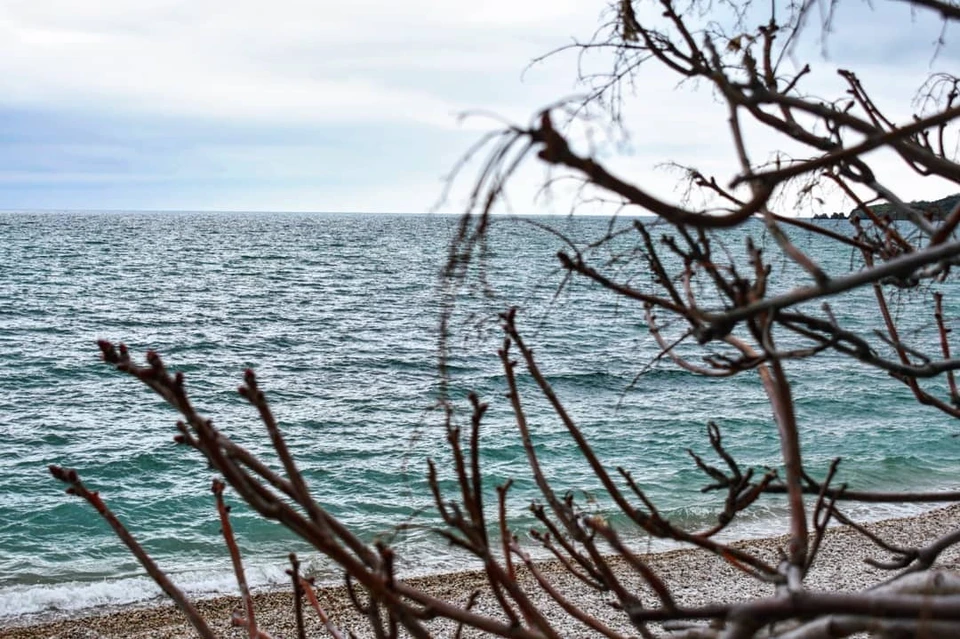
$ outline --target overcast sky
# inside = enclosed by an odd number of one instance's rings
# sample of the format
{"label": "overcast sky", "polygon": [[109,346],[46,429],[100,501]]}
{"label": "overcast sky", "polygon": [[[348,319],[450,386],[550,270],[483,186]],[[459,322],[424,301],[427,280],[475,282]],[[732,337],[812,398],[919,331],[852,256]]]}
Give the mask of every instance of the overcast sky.
{"label": "overcast sky", "polygon": [[[561,56],[525,71],[532,57],[593,33],[605,4],[599,0],[349,0],[86,0],[0,0],[0,209],[253,210],[424,212],[438,200],[446,173],[468,146],[495,123],[482,117],[458,118],[465,111],[483,110],[523,124],[542,106],[575,92],[576,57]],[[837,65],[859,68],[888,108],[907,116],[911,93],[935,66],[958,67],[957,44],[948,30],[946,46],[931,67],[937,22],[888,0],[872,11],[857,0],[849,0],[848,18],[828,42],[828,59],[815,55],[816,81],[828,91]],[[676,175],[655,167],[670,159],[722,173],[732,160],[720,110],[708,94],[674,90],[674,81],[663,73],[647,75],[628,105],[636,123],[626,156],[614,162],[618,170],[671,196]],[[543,171],[531,166],[519,179],[511,202],[516,212],[567,212],[563,203],[532,198]],[[952,192],[951,186],[904,176],[902,186],[918,196]],[[813,36],[802,54],[820,50]],[[455,194],[445,211],[461,205]]]}

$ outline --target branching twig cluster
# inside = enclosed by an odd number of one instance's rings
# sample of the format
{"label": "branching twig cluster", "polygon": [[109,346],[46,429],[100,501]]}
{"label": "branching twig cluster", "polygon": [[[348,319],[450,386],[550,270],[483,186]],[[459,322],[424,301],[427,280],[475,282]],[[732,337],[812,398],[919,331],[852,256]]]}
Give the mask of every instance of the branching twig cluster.
{"label": "branching twig cluster", "polygon": [[[960,257],[960,205],[938,213],[910,203],[881,180],[870,153],[881,148],[899,159],[902,169],[960,185],[960,167],[951,145],[960,113],[955,75],[933,73],[915,118],[899,124],[885,114],[854,72],[840,71],[847,92],[831,102],[804,93],[811,66],[790,72],[785,64],[814,3],[773,3],[768,20],[753,29],[747,23],[756,10],[748,1],[680,6],[672,0],[655,0],[653,13],[632,0],[618,0],[610,22],[591,41],[572,48],[615,52],[611,73],[583,77],[591,90],[581,110],[603,105],[619,123],[623,86],[652,64],[709,85],[728,110],[729,135],[739,164],[726,184],[691,167],[688,178],[721,206],[697,211],[662,199],[581,151],[548,109],[529,128],[513,127],[488,138],[470,154],[491,148],[449,256],[446,292],[456,290],[482,255],[489,216],[515,169],[532,154],[626,207],[658,218],[654,223],[637,221],[584,246],[564,237],[566,248],[556,257],[568,277],[582,277],[641,308],[661,358],[695,374],[717,377],[756,374],[767,396],[780,447],[780,462],[763,469],[746,468],[726,447],[720,424],[706,425],[711,456],[688,451],[708,490],[723,495],[714,523],[694,532],[666,518],[628,468],[606,466],[568,410],[521,333],[515,309],[500,316],[504,342],[498,352],[512,415],[540,500],[530,505],[537,524],[528,534],[579,583],[608,597],[641,637],[818,639],[870,632],[882,637],[960,636],[960,576],[936,568],[937,557],[960,541],[957,531],[917,548],[899,547],[855,523],[843,510],[849,502],[960,502],[960,492],[872,492],[837,483],[839,457],[820,478],[805,466],[788,369],[798,361],[833,355],[886,374],[908,388],[920,405],[960,419],[959,368],[943,299]],[[154,352],[143,365],[134,362],[123,345],[100,343],[104,360],[147,385],[180,414],[178,442],[199,452],[222,479],[214,482],[217,509],[244,603],[233,619],[254,639],[269,636],[259,626],[223,496],[225,484],[262,517],[279,522],[342,568],[351,601],[376,637],[432,637],[441,618],[458,638],[466,630],[524,639],[561,637],[573,626],[613,639],[623,634],[578,604],[536,564],[507,517],[511,481],[496,487],[497,504],[488,504],[481,454],[485,403],[472,394],[469,429],[460,429],[448,404],[443,413],[455,490],[444,490],[435,461],[428,464],[428,483],[439,518],[433,532],[479,560],[496,611],[477,611],[478,592],[463,602],[444,601],[397,576],[395,551],[384,542],[371,544],[355,535],[310,492],[252,370],[239,391],[257,413],[282,467],[281,473],[236,443],[193,409],[181,373],[171,374]],[[639,533],[699,548],[770,588],[768,597],[732,604],[678,605],[673,584],[631,548],[631,540]],[[527,375],[582,455],[623,525],[581,503],[543,469],[518,379]],[[814,592],[804,586],[831,522],[848,525],[889,559],[873,561],[891,577],[879,587],[854,593]],[[718,534],[763,499],[785,500],[789,539],[776,566],[742,547],[718,541]],[[214,637],[209,625],[75,471],[52,466],[53,474],[96,508],[203,637]],[[826,225],[794,219],[774,205],[788,188],[824,184],[836,186],[856,210],[849,225]],[[290,556],[297,634],[304,637],[303,596],[332,636],[344,635],[322,609],[295,556]],[[756,161],[743,133],[747,125],[763,127],[804,152]],[[928,300],[927,333],[907,332],[892,307],[900,294]],[[851,254],[851,268],[837,272],[800,247],[797,236],[809,236]],[[872,304],[878,326],[871,333],[836,311],[852,293]],[[772,258],[754,236],[759,228],[803,281],[783,287]],[[907,0],[919,10],[934,10],[947,22],[960,20],[956,5],[935,0]],[[734,258],[720,229],[743,228],[745,258]],[[644,583],[653,600],[629,587],[613,556]],[[730,25],[702,17],[721,6],[733,11]],[[625,259],[648,276],[643,282],[622,274]],[[531,575],[537,596],[517,578],[522,570]],[[545,613],[542,596],[566,617]],[[633,239],[629,252],[613,248]]]}

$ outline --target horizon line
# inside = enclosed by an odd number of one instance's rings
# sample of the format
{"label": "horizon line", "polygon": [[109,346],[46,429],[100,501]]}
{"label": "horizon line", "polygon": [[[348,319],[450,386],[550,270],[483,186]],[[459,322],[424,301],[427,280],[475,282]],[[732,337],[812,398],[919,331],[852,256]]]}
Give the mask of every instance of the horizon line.
{"label": "horizon line", "polygon": [[[311,210],[251,209],[106,209],[89,208],[81,209],[59,208],[19,208],[0,208],[0,214],[32,213],[47,214],[65,213],[96,214],[132,213],[137,214],[287,214],[314,215],[342,215],[346,216],[365,215],[416,216],[432,216],[455,217],[464,216],[464,212],[450,212],[428,211],[419,212],[403,211],[335,211]],[[530,213],[524,214],[492,212],[491,216],[510,218],[547,217],[589,217],[658,218],[657,214],[647,213]],[[813,215],[796,215],[795,219],[813,219]],[[475,213],[470,215],[480,215]]]}

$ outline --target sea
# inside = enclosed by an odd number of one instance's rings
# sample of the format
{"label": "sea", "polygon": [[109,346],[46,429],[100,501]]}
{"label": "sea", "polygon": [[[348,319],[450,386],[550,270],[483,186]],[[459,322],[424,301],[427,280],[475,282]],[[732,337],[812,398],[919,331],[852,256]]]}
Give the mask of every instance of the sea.
{"label": "sea", "polygon": [[[719,380],[685,372],[663,357],[648,330],[642,306],[560,270],[556,251],[581,249],[598,268],[636,287],[651,286],[630,220],[589,217],[496,218],[462,282],[442,278],[460,218],[439,215],[141,212],[0,212],[0,625],[160,600],[160,592],[95,511],[49,475],[50,463],[75,468],[179,586],[196,598],[236,591],[210,488],[214,473],[194,451],[174,443],[176,414],[144,386],[100,361],[97,339],[124,342],[139,360],[152,348],[172,369],[183,372],[195,407],[232,438],[277,466],[262,423],[237,392],[245,368],[254,368],[296,459],[320,504],[366,540],[391,542],[404,575],[462,570],[473,565],[432,530],[439,522],[425,479],[428,459],[436,459],[444,490],[454,499],[441,399],[452,402],[456,424],[469,424],[468,392],[491,405],[480,430],[484,486],[492,508],[496,486],[513,478],[508,505],[510,527],[532,549],[530,504],[539,498],[526,464],[497,352],[503,341],[497,314],[516,306],[519,327],[561,400],[609,468],[626,467],[666,517],[693,530],[714,523],[724,496],[700,490],[709,480],[693,465],[689,449],[715,464],[705,426],[715,421],[744,470],[780,467],[776,427],[755,371]],[[960,424],[931,408],[919,406],[901,382],[835,354],[786,363],[801,426],[804,460],[813,475],[822,476],[833,457],[842,456],[838,480],[860,490],[960,490]],[[619,518],[570,436],[521,367],[519,385],[540,459],[557,492],[606,517],[639,549],[663,549]],[[337,581],[338,568],[280,526],[256,516],[230,491],[226,492],[249,580],[259,590],[285,586],[288,553],[295,550],[318,581]],[[742,259],[747,235],[762,247],[772,268],[771,292],[808,282],[766,235],[762,225],[754,223],[715,235],[716,259]],[[939,349],[929,291],[904,290],[891,296],[906,342],[919,349]],[[829,300],[837,320],[886,347],[870,331],[881,326],[869,289]],[[767,497],[725,534],[730,538],[786,533],[783,498]],[[791,230],[793,241],[832,274],[846,273],[858,264],[849,249]],[[849,505],[847,513],[867,520],[909,515],[931,506]],[[950,282],[932,286],[945,293],[947,325],[960,324],[960,296]],[[664,317],[664,334],[672,341],[684,328]],[[684,340],[677,351],[696,358],[698,349]],[[447,340],[440,340],[440,316],[449,317]],[[944,380],[923,384],[945,397]],[[609,235],[612,241],[590,249],[590,241]],[[437,372],[443,351],[448,378]],[[845,222],[821,221],[845,231]],[[653,224],[654,240],[666,230]]]}

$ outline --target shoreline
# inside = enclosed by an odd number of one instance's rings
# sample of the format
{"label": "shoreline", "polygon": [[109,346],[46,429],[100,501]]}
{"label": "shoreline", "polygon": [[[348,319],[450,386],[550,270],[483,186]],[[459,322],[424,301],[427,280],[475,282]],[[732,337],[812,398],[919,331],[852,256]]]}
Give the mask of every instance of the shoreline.
{"label": "shoreline", "polygon": [[[155,637],[178,639],[197,636],[181,614],[171,603],[144,602],[101,613],[93,609],[59,619],[42,619],[42,615],[0,621],[0,637],[12,639],[143,639]],[[708,601],[729,602],[771,594],[771,586],[749,579],[719,558],[697,549],[684,548],[641,555],[665,581],[679,605],[697,605]],[[863,560],[868,557],[885,559],[888,555],[845,526],[831,527],[825,535],[819,557],[804,583],[812,590],[856,591],[885,580],[891,573],[868,566]],[[865,526],[888,541],[904,546],[921,546],[950,531],[960,528],[960,504],[934,509],[915,516],[882,520]],[[542,573],[583,608],[620,632],[632,633],[625,615],[609,606],[609,597],[590,590],[570,575],[555,560],[537,563]],[[464,603],[472,591],[486,585],[482,571],[468,570],[407,578],[403,581],[423,588],[435,596]],[[291,592],[278,590],[254,593],[258,624],[276,637],[295,636]],[[321,604],[341,630],[351,630],[361,637],[370,636],[363,619],[352,607],[343,585],[317,587],[316,592]],[[213,629],[225,637],[244,637],[246,630],[230,627],[230,614],[240,601],[239,595],[223,595],[194,601],[198,610],[205,616]],[[778,549],[785,545],[786,535],[742,540],[732,545],[751,550],[769,561],[776,561]],[[561,618],[562,612],[545,596],[527,572],[518,565],[518,581],[536,602],[557,613],[547,618]],[[639,593],[645,602],[650,602],[649,590],[620,560],[609,562],[626,587]],[[960,549],[954,548],[942,554],[936,565],[960,571]],[[309,636],[328,636],[311,611],[305,608]],[[484,592],[473,609],[477,613],[494,613],[497,604]],[[592,636],[588,629],[571,620],[565,621],[572,636]],[[437,622],[437,628],[452,630],[453,624]],[[465,637],[476,634],[465,630]]]}

